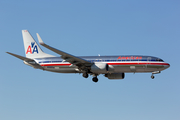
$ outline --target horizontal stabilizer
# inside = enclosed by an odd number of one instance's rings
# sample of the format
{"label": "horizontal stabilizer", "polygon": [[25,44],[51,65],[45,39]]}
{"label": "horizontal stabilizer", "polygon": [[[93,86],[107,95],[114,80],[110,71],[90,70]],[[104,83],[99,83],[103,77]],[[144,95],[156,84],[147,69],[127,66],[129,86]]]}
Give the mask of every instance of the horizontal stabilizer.
{"label": "horizontal stabilizer", "polygon": [[22,60],[25,61],[35,61],[33,60],[28,58],[15,54],[9,52],[5,52],[7,53]]}
{"label": "horizontal stabilizer", "polygon": [[23,60],[25,64],[30,66],[36,69],[43,69],[43,67],[38,64],[32,59],[28,58],[15,54],[9,52],[5,52],[7,53],[22,60]]}

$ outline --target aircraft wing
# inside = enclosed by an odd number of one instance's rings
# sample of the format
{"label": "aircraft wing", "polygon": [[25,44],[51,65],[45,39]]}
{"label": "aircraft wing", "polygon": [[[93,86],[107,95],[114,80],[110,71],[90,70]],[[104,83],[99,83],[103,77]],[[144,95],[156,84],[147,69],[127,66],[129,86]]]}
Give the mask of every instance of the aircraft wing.
{"label": "aircraft wing", "polygon": [[90,66],[92,63],[88,61],[78,57],[72,55],[62,51],[54,48],[44,43],[38,33],[37,34],[38,40],[41,45],[54,52],[62,56],[61,57],[61,58],[72,64],[79,66]]}

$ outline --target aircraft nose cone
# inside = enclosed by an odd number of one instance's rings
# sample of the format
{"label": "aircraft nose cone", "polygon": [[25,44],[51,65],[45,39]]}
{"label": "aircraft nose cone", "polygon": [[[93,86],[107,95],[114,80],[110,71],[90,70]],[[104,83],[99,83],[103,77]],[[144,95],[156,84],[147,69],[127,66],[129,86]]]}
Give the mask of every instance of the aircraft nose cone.
{"label": "aircraft nose cone", "polygon": [[170,64],[168,63],[166,63],[165,67],[168,68],[170,67]]}

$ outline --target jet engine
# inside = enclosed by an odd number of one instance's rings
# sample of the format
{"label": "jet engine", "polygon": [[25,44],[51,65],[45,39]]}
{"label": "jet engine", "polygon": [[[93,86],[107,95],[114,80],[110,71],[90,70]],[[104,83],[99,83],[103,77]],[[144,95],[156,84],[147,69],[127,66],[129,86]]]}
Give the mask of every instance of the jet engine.
{"label": "jet engine", "polygon": [[124,79],[125,75],[124,73],[110,73],[112,74],[109,73],[104,75],[106,76],[104,77],[107,77],[109,79]]}
{"label": "jet engine", "polygon": [[113,66],[109,65],[105,63],[101,63],[98,62],[94,63],[91,67],[91,72],[99,74],[103,74],[104,72],[104,74],[108,72],[110,72],[114,70]]}

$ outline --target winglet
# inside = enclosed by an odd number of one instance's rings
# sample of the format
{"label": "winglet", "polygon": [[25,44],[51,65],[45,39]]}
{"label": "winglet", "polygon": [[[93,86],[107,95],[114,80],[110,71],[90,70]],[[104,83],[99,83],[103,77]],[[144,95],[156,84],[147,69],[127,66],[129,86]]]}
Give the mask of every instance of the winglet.
{"label": "winglet", "polygon": [[39,34],[37,33],[36,32],[38,40],[41,45],[44,44],[44,43],[41,38]]}

